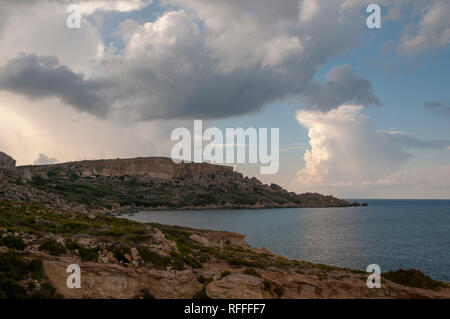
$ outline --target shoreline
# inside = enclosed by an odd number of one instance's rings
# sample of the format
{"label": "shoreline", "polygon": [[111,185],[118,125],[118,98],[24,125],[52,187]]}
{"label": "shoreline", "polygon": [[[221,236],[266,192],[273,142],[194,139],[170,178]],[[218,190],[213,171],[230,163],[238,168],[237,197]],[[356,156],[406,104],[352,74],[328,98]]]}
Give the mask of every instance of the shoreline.
{"label": "shoreline", "polygon": [[[383,286],[379,289],[369,289],[366,285],[368,273],[364,271],[308,262],[277,255],[266,249],[252,247],[245,240],[245,235],[233,232],[207,230],[151,223],[136,222],[127,219],[99,214],[64,211],[35,204],[0,201],[0,224],[9,226],[0,226],[0,258],[13,258],[24,263],[41,263],[38,285],[33,288],[22,288],[25,295],[39,293],[38,287],[52,287],[53,297],[79,298],[147,298],[170,299],[225,298],[229,299],[240,298],[276,299],[323,298],[450,298],[450,285],[436,281],[416,270],[401,271],[383,275]],[[81,290],[68,289],[66,285],[67,274],[66,267],[70,264],[78,264],[82,270],[84,283]],[[408,278],[421,278],[415,283],[402,282],[405,273]],[[118,281],[124,283],[120,285],[110,285]]]}

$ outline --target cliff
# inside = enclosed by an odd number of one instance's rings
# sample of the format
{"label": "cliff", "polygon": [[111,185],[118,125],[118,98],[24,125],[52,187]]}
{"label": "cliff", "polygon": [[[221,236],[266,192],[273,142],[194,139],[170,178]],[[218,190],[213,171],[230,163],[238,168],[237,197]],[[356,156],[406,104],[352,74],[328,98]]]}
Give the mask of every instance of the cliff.
{"label": "cliff", "polygon": [[135,176],[143,178],[166,180],[182,178],[190,178],[194,182],[198,182],[200,175],[211,174],[222,176],[226,176],[233,172],[233,167],[215,165],[203,163],[182,163],[176,164],[170,158],[158,157],[141,157],[129,159],[117,159],[89,160],[49,165],[29,166],[21,166],[16,168],[28,176],[39,175],[44,175],[51,170],[57,170],[63,175],[65,173],[76,174],[81,177],[99,177]]}
{"label": "cliff", "polygon": [[16,163],[16,162],[13,158],[6,154],[0,151],[0,168],[11,168],[15,167]]}
{"label": "cliff", "polygon": [[94,210],[101,212],[118,212],[147,209],[198,209],[243,208],[304,207],[339,207],[360,205],[330,196],[313,193],[298,194],[290,192],[275,184],[265,185],[255,178],[247,178],[230,167],[203,163],[174,163],[170,158],[154,157],[146,158],[97,160],[73,162],[49,165],[22,166],[0,169],[1,198],[18,201],[24,201],[49,204],[64,208],[71,208],[80,211]]}

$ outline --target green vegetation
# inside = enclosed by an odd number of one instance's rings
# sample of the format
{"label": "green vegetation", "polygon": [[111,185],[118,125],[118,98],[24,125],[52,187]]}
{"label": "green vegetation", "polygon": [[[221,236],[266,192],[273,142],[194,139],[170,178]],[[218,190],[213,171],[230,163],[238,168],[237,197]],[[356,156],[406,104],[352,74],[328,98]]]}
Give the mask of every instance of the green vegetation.
{"label": "green vegetation", "polygon": [[197,281],[203,284],[207,284],[213,281],[213,278],[207,278],[202,275],[200,275],[197,279]]}
{"label": "green vegetation", "polygon": [[166,269],[172,262],[172,258],[171,258],[167,256],[163,256],[149,249],[149,248],[145,246],[142,246],[138,247],[139,254],[144,262],[151,262],[154,267],[158,269]]}
{"label": "green vegetation", "polygon": [[231,274],[231,272],[227,270],[226,270],[222,272],[220,278],[223,278]]}
{"label": "green vegetation", "polygon": [[266,279],[265,279],[263,283],[264,285],[264,290],[268,291],[272,291],[271,290],[273,286],[273,283],[270,281]]}
{"label": "green vegetation", "polygon": [[443,283],[435,280],[424,274],[419,270],[415,269],[410,269],[406,270],[400,269],[396,271],[390,271],[382,274],[382,278],[407,286],[421,288],[425,289],[438,290],[447,286]]}
{"label": "green vegetation", "polygon": [[254,269],[252,268],[246,268],[243,273],[247,275],[253,276],[260,277],[259,273]]}
{"label": "green vegetation", "polygon": [[[43,272],[42,261],[38,260],[32,260],[28,262],[15,251],[10,250],[9,252],[0,255],[0,300],[5,298],[12,299],[37,298],[41,299],[46,298],[56,298],[61,297],[56,294],[56,290],[49,283],[39,282],[42,278]],[[38,289],[33,280],[37,280],[40,287]],[[22,283],[27,282],[31,283],[27,287]]]}
{"label": "green vegetation", "polygon": [[4,245],[11,249],[22,250],[25,248],[25,244],[21,237],[16,237],[12,236],[8,236],[4,238],[0,238],[0,246]]}
{"label": "green vegetation", "polygon": [[98,249],[96,248],[87,248],[81,247],[79,248],[78,249],[78,254],[80,257],[82,261],[87,261],[96,262],[98,259]]}
{"label": "green vegetation", "polygon": [[42,241],[42,242],[39,248],[39,250],[45,251],[48,253],[53,256],[59,256],[65,253],[66,253],[66,249],[62,244],[58,243],[55,239],[51,238],[47,238]]}
{"label": "green vegetation", "polygon": [[284,291],[281,287],[277,287],[273,289],[273,292],[278,296],[276,297],[280,298],[284,295]]}

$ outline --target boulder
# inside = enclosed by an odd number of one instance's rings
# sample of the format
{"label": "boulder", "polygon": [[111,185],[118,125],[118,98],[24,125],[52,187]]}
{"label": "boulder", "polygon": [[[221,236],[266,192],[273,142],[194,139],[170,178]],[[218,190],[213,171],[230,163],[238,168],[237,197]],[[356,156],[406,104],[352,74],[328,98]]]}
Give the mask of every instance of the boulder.
{"label": "boulder", "polygon": [[204,237],[194,233],[194,234],[191,235],[190,238],[195,241],[199,243],[204,245],[205,246],[209,246],[210,244],[208,240]]}
{"label": "boulder", "polygon": [[16,164],[16,162],[13,158],[6,154],[2,152],[0,152],[0,168],[14,168]]}
{"label": "boulder", "polygon": [[212,282],[206,286],[206,293],[209,298],[218,299],[263,299],[263,290],[264,288],[263,279],[261,278],[249,275],[235,273],[227,276],[220,280]]}

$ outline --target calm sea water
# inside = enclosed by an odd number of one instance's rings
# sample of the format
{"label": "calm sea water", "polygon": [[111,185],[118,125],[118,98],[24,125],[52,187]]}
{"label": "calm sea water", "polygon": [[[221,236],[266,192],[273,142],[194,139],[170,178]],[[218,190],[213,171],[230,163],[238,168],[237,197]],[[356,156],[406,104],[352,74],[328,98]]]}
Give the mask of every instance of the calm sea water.
{"label": "calm sea water", "polygon": [[380,265],[382,272],[402,268],[416,268],[436,279],[450,281],[450,200],[364,200],[369,203],[369,207],[353,208],[304,208],[282,209],[189,211],[161,211],[143,212],[124,217],[141,222],[155,222],[164,224],[184,226],[201,229],[224,230],[245,234],[247,242],[254,247],[266,247],[275,253],[289,257],[313,262],[365,270],[368,265],[373,263]]}

